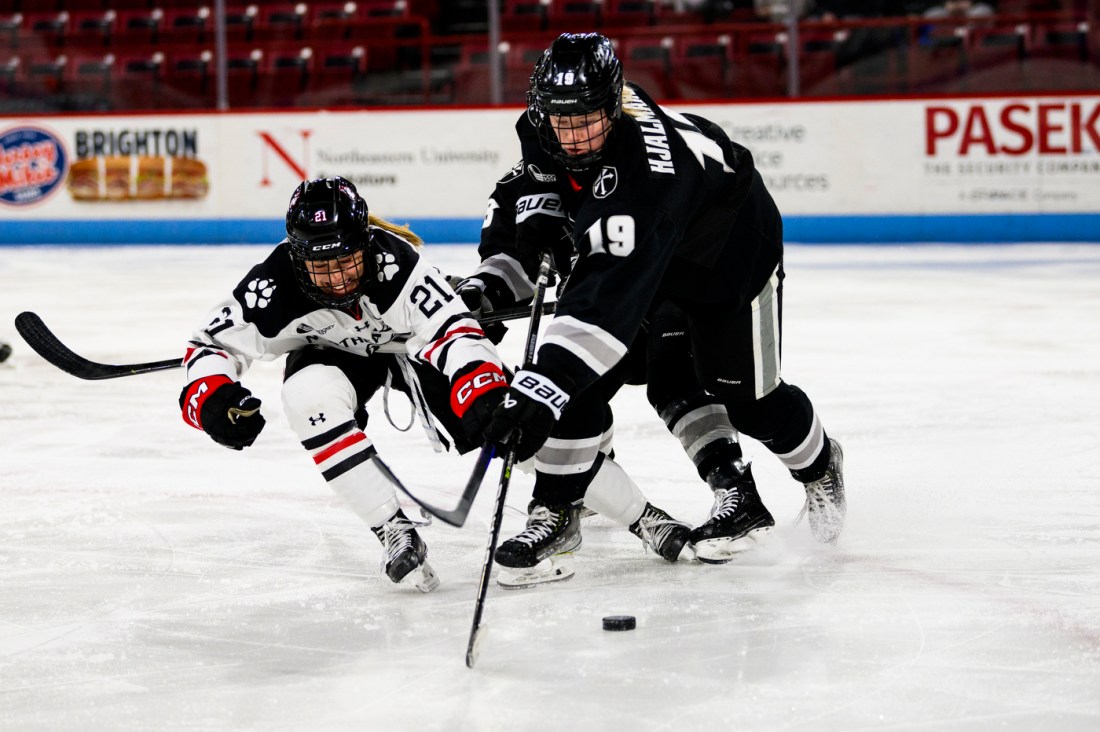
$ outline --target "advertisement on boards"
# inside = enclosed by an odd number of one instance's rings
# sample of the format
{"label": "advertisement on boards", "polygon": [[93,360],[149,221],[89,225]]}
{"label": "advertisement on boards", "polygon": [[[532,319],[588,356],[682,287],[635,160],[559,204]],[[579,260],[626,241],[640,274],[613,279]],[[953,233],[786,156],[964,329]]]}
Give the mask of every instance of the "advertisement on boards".
{"label": "advertisement on boards", "polygon": [[[280,237],[287,199],[299,180],[341,174],[354,182],[375,213],[414,226],[430,241],[476,241],[488,194],[520,155],[513,125],[522,110],[516,109],[415,110],[74,117],[0,120],[0,213],[9,224],[7,243],[66,242],[265,242]],[[1085,241],[1100,237],[1100,99],[1084,95],[960,99],[675,105],[676,111],[698,113],[712,120],[753,153],[754,162],[784,215],[788,240],[808,242],[973,241]]]}

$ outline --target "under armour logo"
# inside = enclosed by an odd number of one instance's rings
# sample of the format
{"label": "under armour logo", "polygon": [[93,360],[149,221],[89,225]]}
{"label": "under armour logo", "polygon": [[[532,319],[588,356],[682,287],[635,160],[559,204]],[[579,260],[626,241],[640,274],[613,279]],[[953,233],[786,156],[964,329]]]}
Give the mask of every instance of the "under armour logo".
{"label": "under armour logo", "polygon": [[519,403],[509,395],[505,395],[503,402],[504,408],[508,409],[516,407]]}
{"label": "under armour logo", "polygon": [[316,426],[318,424],[327,421],[323,413],[320,413],[315,417],[312,416],[308,418],[312,426]]}

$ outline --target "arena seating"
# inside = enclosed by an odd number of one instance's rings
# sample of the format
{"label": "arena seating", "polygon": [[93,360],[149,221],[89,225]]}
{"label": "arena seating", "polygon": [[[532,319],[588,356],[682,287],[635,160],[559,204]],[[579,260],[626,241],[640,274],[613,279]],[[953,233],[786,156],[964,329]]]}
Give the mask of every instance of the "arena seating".
{"label": "arena seating", "polygon": [[[1059,88],[1088,90],[1100,86],[1098,11],[1072,0],[1001,0],[993,17],[931,20],[917,16],[832,20],[809,18],[798,25],[797,55],[792,59],[787,25],[759,21],[744,2],[712,14],[666,0],[501,0],[502,44],[491,57],[485,32],[451,33],[435,0],[323,0],[313,3],[284,0],[228,0],[226,18],[228,94],[230,108],[399,104],[486,104],[489,100],[490,57],[499,61],[505,103],[521,103],[531,70],[542,49],[561,31],[599,29],[613,39],[628,74],[662,100],[785,97],[792,63],[797,61],[801,96],[1017,91],[1041,87],[1043,78],[1054,73]],[[0,111],[160,108],[201,109],[216,106],[215,20],[212,5],[179,0],[0,0]]]}

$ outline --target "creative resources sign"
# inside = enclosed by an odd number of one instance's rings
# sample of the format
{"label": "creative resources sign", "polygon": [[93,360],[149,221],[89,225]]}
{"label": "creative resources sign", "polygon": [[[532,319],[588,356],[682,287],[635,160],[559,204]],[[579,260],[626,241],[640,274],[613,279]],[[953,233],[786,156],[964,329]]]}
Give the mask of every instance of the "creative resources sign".
{"label": "creative resources sign", "polygon": [[[74,117],[0,120],[0,214],[6,233],[3,243],[223,242],[278,240],[288,195],[301,179],[341,174],[354,182],[377,214],[415,227],[430,241],[475,241],[493,182],[509,170],[520,155],[513,128],[520,110],[435,110],[397,111]],[[789,241],[807,241],[1099,240],[1100,228],[1100,98],[1093,96],[1039,96],[972,99],[700,105],[675,105],[676,111],[700,113],[716,122],[748,148],[785,217]]]}

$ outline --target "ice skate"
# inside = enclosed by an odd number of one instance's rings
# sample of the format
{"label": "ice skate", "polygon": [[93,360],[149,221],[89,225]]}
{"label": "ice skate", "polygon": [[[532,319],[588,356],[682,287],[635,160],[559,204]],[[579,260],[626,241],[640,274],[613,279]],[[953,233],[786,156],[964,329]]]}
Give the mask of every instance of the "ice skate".
{"label": "ice skate", "polygon": [[509,589],[568,579],[574,575],[571,552],[580,546],[579,507],[571,505],[559,506],[545,506],[534,503],[530,509],[526,528],[514,537],[502,543],[496,552],[495,559],[502,568],[498,573],[498,584]]}
{"label": "ice skate", "polygon": [[775,521],[761,501],[749,466],[739,459],[728,465],[723,465],[713,469],[706,479],[714,491],[714,502],[708,520],[691,532],[691,542],[697,558],[700,562],[717,564],[728,562],[740,554],[757,546],[771,534]]}
{"label": "ice skate", "polygon": [[688,524],[674,519],[663,510],[647,503],[640,518],[629,527],[630,532],[642,540],[647,548],[652,550],[669,562],[675,562],[689,541],[691,530]]}
{"label": "ice skate", "polygon": [[393,517],[380,526],[371,528],[382,544],[383,548],[382,566],[386,574],[394,583],[411,584],[424,593],[430,592],[438,587],[440,581],[426,559],[427,547],[415,529],[416,524],[408,520],[400,509]]}
{"label": "ice skate", "polygon": [[806,495],[806,501],[798,518],[808,515],[811,532],[816,540],[823,543],[835,544],[844,525],[846,513],[846,501],[843,477],[843,452],[838,442],[830,438],[831,455],[825,474],[817,480],[804,484]]}

